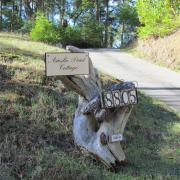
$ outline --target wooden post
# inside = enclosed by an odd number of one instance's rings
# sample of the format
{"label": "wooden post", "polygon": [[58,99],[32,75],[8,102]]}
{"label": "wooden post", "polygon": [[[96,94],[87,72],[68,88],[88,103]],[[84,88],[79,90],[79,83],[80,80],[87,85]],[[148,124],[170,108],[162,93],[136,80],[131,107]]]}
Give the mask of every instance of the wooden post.
{"label": "wooden post", "polygon": [[[112,108],[108,108],[104,109],[101,104],[102,104],[102,89],[98,72],[93,66],[93,65],[90,59],[90,70],[89,75],[83,75],[61,76],[57,76],[55,80],[61,80],[64,84],[67,87],[79,94],[79,104],[77,109],[75,113],[75,117],[73,121],[73,134],[75,143],[80,147],[85,150],[94,155],[104,163],[107,167],[111,168],[115,168],[120,162],[125,160],[125,155],[122,149],[120,141],[123,139],[123,132],[132,109],[132,105],[122,107]],[[71,52],[82,52],[82,50],[72,46],[68,46],[67,50]],[[134,86],[132,83],[125,83],[123,86],[124,88]],[[112,86],[110,89],[117,88]]]}

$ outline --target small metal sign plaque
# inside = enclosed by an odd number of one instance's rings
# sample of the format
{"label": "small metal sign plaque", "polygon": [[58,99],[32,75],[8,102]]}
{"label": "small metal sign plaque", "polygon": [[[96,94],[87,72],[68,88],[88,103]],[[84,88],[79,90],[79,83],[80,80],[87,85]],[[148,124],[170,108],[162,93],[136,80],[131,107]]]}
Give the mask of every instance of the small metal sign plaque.
{"label": "small metal sign plaque", "polygon": [[89,54],[87,53],[74,53],[65,52],[61,53],[46,53],[45,56],[46,74],[46,76],[52,76],[69,75],[84,75],[89,74]]}
{"label": "small metal sign plaque", "polygon": [[110,137],[109,141],[112,142],[118,142],[123,140],[123,135],[121,134],[114,134],[111,136]]}

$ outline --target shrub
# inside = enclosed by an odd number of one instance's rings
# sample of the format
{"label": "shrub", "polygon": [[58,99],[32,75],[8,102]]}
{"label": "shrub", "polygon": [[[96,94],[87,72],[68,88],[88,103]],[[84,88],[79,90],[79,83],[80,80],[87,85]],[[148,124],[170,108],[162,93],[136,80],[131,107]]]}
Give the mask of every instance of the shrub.
{"label": "shrub", "polygon": [[99,23],[95,21],[90,20],[90,17],[86,17],[83,19],[83,23],[79,24],[76,26],[70,27],[72,26],[64,27],[58,27],[58,29],[55,25],[48,21],[48,20],[44,15],[39,13],[36,18],[34,25],[30,33],[30,36],[33,40],[38,41],[42,41],[48,43],[54,43],[61,42],[64,46],[69,45],[73,45],[79,47],[101,47],[102,31],[102,25],[99,25]]}
{"label": "shrub", "polygon": [[31,36],[32,40],[38,41],[42,41],[48,43],[55,43],[59,41],[60,40],[59,38],[58,31],[55,25],[54,25],[50,22],[48,20],[44,15],[39,13],[36,18],[34,27],[32,29],[30,33],[30,38]]}
{"label": "shrub", "polygon": [[34,26],[34,21],[32,20],[29,20],[25,21],[22,27],[19,31],[22,33],[28,33],[29,34]]}
{"label": "shrub", "polygon": [[79,25],[74,27],[69,26],[66,28],[62,28],[64,27],[59,28],[59,33],[60,41],[64,46],[69,45],[73,45],[82,48],[99,47],[101,47],[101,38],[99,30],[101,27],[97,24],[93,24],[89,22],[89,25],[85,24],[82,25],[84,26]]}
{"label": "shrub", "polygon": [[59,33],[60,41],[64,46],[67,45],[73,45],[78,46],[81,40],[81,29],[77,27],[73,27],[69,26],[65,28],[64,27],[60,27],[59,29]]}

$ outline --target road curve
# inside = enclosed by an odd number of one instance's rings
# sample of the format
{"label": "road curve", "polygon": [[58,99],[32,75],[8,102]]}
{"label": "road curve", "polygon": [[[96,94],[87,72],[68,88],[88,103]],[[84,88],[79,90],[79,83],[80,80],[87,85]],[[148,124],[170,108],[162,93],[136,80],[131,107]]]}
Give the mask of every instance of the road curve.
{"label": "road curve", "polygon": [[180,73],[175,72],[170,70],[166,68],[160,67],[144,60],[132,56],[132,55],[119,51],[121,50],[109,49],[97,49],[99,50],[92,49],[88,49],[89,54],[95,67],[99,69],[99,70],[115,77],[115,78],[122,79],[126,81],[134,81],[138,83],[138,88],[145,92],[147,94],[160,100],[164,102],[168,105],[175,110],[180,112]]}

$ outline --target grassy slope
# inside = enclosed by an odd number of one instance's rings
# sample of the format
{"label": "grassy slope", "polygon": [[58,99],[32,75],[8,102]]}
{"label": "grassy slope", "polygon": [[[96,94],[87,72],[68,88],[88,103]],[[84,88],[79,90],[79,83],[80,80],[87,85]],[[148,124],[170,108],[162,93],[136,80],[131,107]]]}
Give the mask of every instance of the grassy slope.
{"label": "grassy slope", "polygon": [[100,163],[88,155],[83,155],[73,143],[72,134],[72,123],[73,113],[77,105],[77,94],[66,90],[60,82],[54,82],[44,77],[44,64],[41,56],[47,51],[59,51],[61,50],[41,43],[32,42],[19,36],[0,33],[0,37],[0,128],[0,179],[6,180],[15,179],[49,179],[53,180],[62,179],[155,179],[178,179],[180,175],[180,115],[170,110],[164,105],[140,93],[140,101],[139,106],[135,107],[125,132],[125,139],[123,146],[130,164],[120,168],[118,173],[114,173],[109,171]]}
{"label": "grassy slope", "polygon": [[165,63],[163,59],[158,59],[149,57],[148,55],[138,50],[137,51],[137,47],[129,47],[127,48],[121,49],[122,52],[128,53],[134,56],[148,61],[159,66],[164,67],[165,67],[172,70],[176,72],[180,72],[180,66],[178,61],[178,63],[177,67],[176,65],[171,66],[170,64],[170,66]]}
{"label": "grassy slope", "polygon": [[177,29],[177,30],[163,37],[156,38],[150,37],[146,39],[139,39],[131,44],[130,45],[128,48],[122,49],[122,51],[129,53],[135,56],[149,61],[158,65],[166,67],[174,71],[180,72],[180,53],[179,55],[180,45],[179,41],[180,37],[180,28]]}

